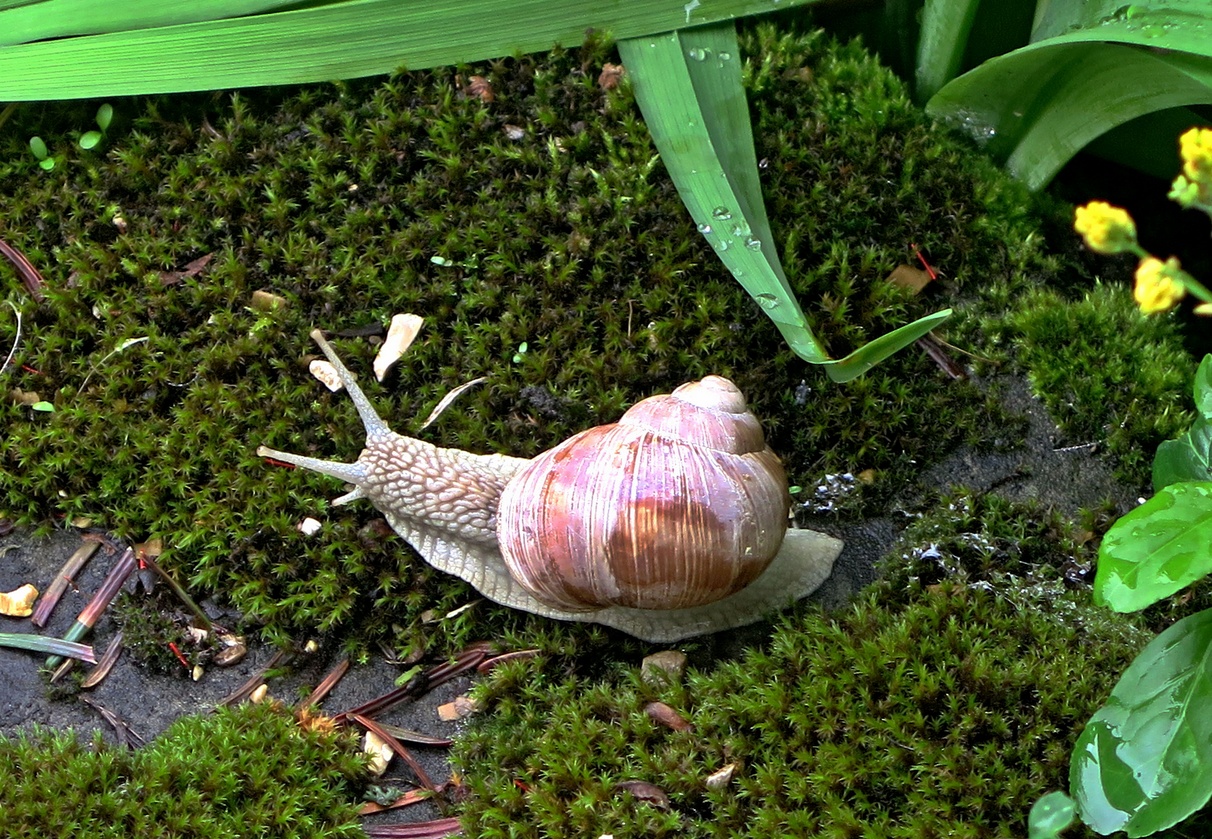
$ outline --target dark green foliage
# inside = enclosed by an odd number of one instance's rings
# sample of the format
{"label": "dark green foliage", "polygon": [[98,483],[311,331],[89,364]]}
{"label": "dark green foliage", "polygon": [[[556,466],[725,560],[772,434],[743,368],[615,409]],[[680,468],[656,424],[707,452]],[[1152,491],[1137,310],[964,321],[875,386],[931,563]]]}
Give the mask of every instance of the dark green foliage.
{"label": "dark green foliage", "polygon": [[1034,390],[1066,436],[1057,445],[1101,443],[1115,456],[1120,477],[1135,484],[1147,485],[1154,451],[1159,443],[1184,431],[1191,424],[1190,385],[1194,370],[1191,358],[1182,348],[1174,320],[1165,316],[1143,316],[1133,303],[1130,291],[1121,287],[1098,284],[1079,301],[1070,302],[1044,289],[1028,295],[1003,324],[990,323],[987,328],[1014,342],[1019,362],[1026,368]]}
{"label": "dark green foliage", "polygon": [[351,735],[300,726],[290,713],[266,704],[218,710],[214,715],[182,718],[146,749],[134,751],[108,746],[98,737],[91,748],[80,743],[72,732],[36,731],[0,741],[0,806],[6,838],[53,836],[126,837],[196,837],[242,839],[249,837],[355,837],[364,835],[357,820],[356,793],[364,778],[363,757]]}
{"label": "dark green foliage", "polygon": [[[492,710],[457,745],[457,757],[477,794],[465,807],[467,833],[486,839],[508,836],[725,837],[753,836],[1010,837],[1025,835],[1025,815],[1034,798],[1064,784],[1072,742],[1135,649],[1124,634],[1095,635],[994,591],[947,582],[927,590],[915,584],[909,597],[883,587],[840,615],[804,614],[781,625],[767,650],[754,650],[711,671],[689,671],[685,684],[657,689],[641,684],[635,669],[619,668],[606,682],[554,675],[554,663],[529,662],[494,673],[482,692]],[[655,783],[669,794],[673,810],[663,813],[616,791],[615,784],[631,779]],[[675,733],[653,723],[641,709],[654,698],[673,706],[694,724],[694,731]],[[707,791],[704,778],[731,761],[739,765],[737,776],[723,792]]]}
{"label": "dark green foliage", "polygon": [[[921,354],[909,350],[855,383],[835,387],[790,355],[767,320],[718,264],[686,215],[655,156],[626,86],[604,93],[595,82],[608,48],[592,43],[582,50],[364,83],[268,92],[114,103],[132,124],[112,128],[105,155],[81,152],[62,140],[87,113],[18,111],[0,138],[0,192],[7,196],[3,236],[22,249],[47,277],[47,304],[26,304],[20,364],[4,385],[38,392],[58,409],[48,416],[8,403],[0,406],[0,509],[29,523],[85,515],[125,536],[165,538],[165,563],[224,596],[275,632],[333,630],[367,614],[374,634],[395,624],[420,634],[419,614],[465,603],[467,588],[419,566],[399,542],[362,529],[375,515],[365,504],[331,515],[322,501],[340,492],[331,480],[272,468],[253,455],[257,444],[351,460],[362,444],[355,414],[345,398],[322,391],[304,370],[308,330],[383,325],[394,311],[415,311],[429,318],[422,338],[382,386],[366,376],[374,349],[365,339],[337,341],[385,417],[405,432],[453,385],[489,373],[492,383],[469,393],[425,436],[441,444],[530,455],[591,424],[613,420],[632,400],[711,371],[736,377],[798,483],[811,485],[823,470],[875,469],[888,480],[866,495],[875,503],[900,479],[954,444],[980,440],[992,408],[972,387],[947,381]],[[948,276],[947,289],[1042,264],[1030,241],[1022,194],[960,146],[930,130],[893,79],[856,46],[838,47],[819,34],[791,37],[763,28],[744,37],[766,192],[786,265],[823,340],[838,354],[946,301],[942,291],[914,301],[883,280],[917,243]],[[51,174],[38,169],[23,144],[34,128],[68,155]],[[440,626],[452,643],[483,634],[484,606]],[[266,315],[250,308],[250,295],[261,287],[287,298],[287,309]],[[299,538],[292,525],[311,512],[330,523],[316,539]],[[496,99],[485,104],[462,87],[473,72],[490,80]],[[204,254],[215,256],[196,276],[172,275]],[[0,311],[0,344],[13,340],[13,322]],[[9,299],[22,300],[17,280],[5,267]]]}

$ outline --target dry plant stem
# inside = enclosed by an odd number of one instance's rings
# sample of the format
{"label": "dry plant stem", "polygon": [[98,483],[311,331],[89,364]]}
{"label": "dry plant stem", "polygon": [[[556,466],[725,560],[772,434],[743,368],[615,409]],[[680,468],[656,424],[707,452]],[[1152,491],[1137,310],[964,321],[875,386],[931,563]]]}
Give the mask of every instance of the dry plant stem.
{"label": "dry plant stem", "polygon": [[433,799],[432,791],[421,789],[414,789],[405,793],[391,803],[384,805],[373,802],[365,802],[359,809],[359,815],[364,816],[401,808],[424,802]]}
{"label": "dry plant stem", "polygon": [[218,706],[232,706],[245,699],[261,684],[265,681],[265,674],[286,661],[291,657],[291,653],[285,650],[278,650],[265,665],[256,672],[244,683],[233,692],[219,702]]}
{"label": "dry plant stem", "polygon": [[932,334],[928,334],[917,340],[917,344],[952,380],[966,380],[968,376],[965,370],[948,355],[943,344],[936,339]]}
{"label": "dry plant stem", "polygon": [[121,745],[132,748],[146,744],[144,739],[139,735],[118,715],[86,695],[80,695],[81,701],[98,712],[115,731],[116,737]]}
{"label": "dry plant stem", "polygon": [[[64,636],[63,640],[77,642],[90,631],[101,614],[137,567],[132,547],[127,549],[118,560],[93,598],[77,618],[74,624]],[[61,663],[62,657],[55,655],[47,659],[46,666],[53,668]]]}
{"label": "dry plant stem", "polygon": [[4,257],[12,264],[23,281],[31,296],[38,302],[42,302],[46,298],[42,289],[44,282],[40,274],[20,251],[19,251],[0,238],[0,256]]}
{"label": "dry plant stem", "polygon": [[401,701],[421,695],[453,678],[478,666],[489,654],[487,646],[476,644],[462,651],[453,662],[447,662],[421,673],[409,680],[406,684],[360,706],[337,714],[334,718],[337,722],[345,722],[359,715],[368,717],[380,713]]}
{"label": "dry plant stem", "polygon": [[511,661],[528,659],[537,657],[541,651],[537,649],[528,649],[526,650],[519,650],[502,654],[485,660],[478,665],[476,669],[478,673],[482,675],[487,673],[499,665]]}
{"label": "dry plant stem", "polygon": [[452,817],[426,822],[402,825],[388,825],[363,828],[370,839],[441,839],[448,836],[458,835],[462,833],[462,828],[457,818]]}
{"label": "dry plant stem", "polygon": [[202,628],[210,632],[214,629],[211,621],[201,608],[179,584],[150,557],[141,555],[138,560],[154,571],[170,588],[194,615]]}
{"label": "dry plant stem", "polygon": [[305,699],[298,703],[297,708],[303,708],[320,704],[345,675],[351,666],[351,661],[347,658],[340,661],[313,690]]}
{"label": "dry plant stem", "polygon": [[420,732],[387,723],[379,723],[383,729],[402,742],[410,743],[414,745],[420,745],[438,747],[449,747],[453,743],[449,738],[431,736]]}
{"label": "dry plant stem", "polygon": [[0,364],[0,376],[6,371],[14,356],[20,343],[22,327],[22,318],[20,310],[13,304],[9,300],[9,305],[13,309],[16,320],[16,331],[13,344],[3,364]]}
{"label": "dry plant stem", "polygon": [[436,786],[420,764],[408,749],[376,723],[368,718],[360,715],[354,715],[354,719],[361,725],[382,739],[412,770],[423,787],[431,791],[436,791]]}
{"label": "dry plant stem", "polygon": [[54,608],[71,583],[99,548],[100,542],[85,542],[71,556],[42,596],[31,618],[33,625],[40,628],[44,626]]}
{"label": "dry plant stem", "polygon": [[97,663],[81,683],[80,688],[85,689],[92,688],[106,678],[120,656],[123,646],[123,634],[120,630],[111,641],[106,650]]}

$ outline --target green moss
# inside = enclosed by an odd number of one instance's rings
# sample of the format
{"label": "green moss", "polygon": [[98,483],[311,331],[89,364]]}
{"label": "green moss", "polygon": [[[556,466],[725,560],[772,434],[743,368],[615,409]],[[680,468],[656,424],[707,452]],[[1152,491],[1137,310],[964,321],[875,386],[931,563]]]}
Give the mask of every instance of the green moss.
{"label": "green moss", "polygon": [[1079,300],[1070,301],[1053,292],[1042,289],[1029,294],[1004,322],[987,325],[1003,341],[1012,342],[1019,364],[1026,369],[1031,385],[1065,435],[1057,446],[1099,443],[1114,456],[1120,478],[1141,486],[1148,484],[1153,455],[1158,444],[1183,432],[1192,419],[1188,403],[1194,364],[1184,349],[1174,319],[1165,316],[1143,317],[1131,299],[1131,292],[1121,286],[1097,285]]}
{"label": "green moss", "polygon": [[355,803],[356,789],[364,780],[363,758],[353,736],[298,725],[291,714],[265,704],[218,710],[214,715],[182,718],[147,748],[135,751],[108,746],[98,737],[90,748],[80,743],[72,732],[36,731],[0,740],[0,808],[8,837],[89,835],[95,837],[199,836],[238,839],[251,836],[296,837],[362,837]]}
{"label": "green moss", "polygon": [[[606,681],[552,675],[555,663],[538,661],[494,673],[482,691],[491,713],[458,742],[455,755],[477,796],[464,805],[467,833],[480,837],[569,835],[662,836],[1022,836],[1028,807],[1037,796],[1066,783],[1069,747],[1136,647],[1119,638],[1096,637],[1015,603],[1012,598],[948,582],[926,593],[920,586],[902,608],[874,593],[839,615],[807,613],[777,629],[767,650],[748,650],[740,659],[709,670],[690,670],[684,685],[655,689],[640,683],[636,669],[619,667]],[[663,813],[620,793],[615,785],[632,779],[655,783],[669,795],[673,809]],[[694,724],[693,732],[671,732],[653,723],[641,709],[654,698],[672,705]],[[709,792],[703,779],[730,762],[739,767],[728,789]]]}
{"label": "green moss", "polygon": [[[21,107],[0,133],[0,193],[6,196],[3,231],[46,275],[47,302],[33,306],[8,268],[0,267],[7,298],[23,303],[25,327],[18,367],[4,381],[55,403],[53,415],[0,404],[0,512],[32,524],[84,516],[124,537],[164,539],[164,563],[194,586],[228,598],[278,641],[296,632],[363,630],[360,643],[391,634],[402,647],[429,643],[422,612],[450,610],[473,596],[464,585],[423,567],[399,541],[375,533],[369,506],[329,510],[334,481],[270,467],[254,455],[257,444],[348,461],[361,449],[360,427],[346,398],[322,391],[305,371],[309,329],[380,330],[393,312],[414,311],[429,319],[420,340],[383,384],[367,381],[369,395],[397,430],[409,431],[452,386],[489,374],[423,435],[437,444],[529,456],[592,424],[611,421],[632,401],[711,371],[734,377],[745,390],[796,485],[813,486],[824,472],[873,470],[877,482],[846,503],[848,513],[875,513],[927,464],[958,445],[995,440],[1007,420],[997,403],[970,384],[950,381],[922,353],[910,348],[858,381],[837,386],[793,356],[696,233],[651,144],[627,85],[605,92],[596,83],[598,67],[616,58],[608,44],[593,41],[580,50],[347,84],[114,102],[118,115],[102,153],[80,151],[68,141],[95,106]],[[1034,229],[1027,195],[969,148],[936,131],[912,105],[899,82],[856,45],[759,26],[742,33],[763,186],[787,271],[822,340],[836,355],[943,304],[986,311],[1057,270]],[[483,604],[436,628],[450,647],[527,624]],[[922,298],[908,296],[885,279],[898,263],[915,261],[916,245],[944,275]],[[350,337],[336,344],[355,371],[368,371],[374,342]],[[40,170],[25,146],[37,132],[63,157],[50,173]],[[285,297],[287,308],[268,314],[250,307],[257,288]],[[464,91],[472,73],[488,78],[496,96],[490,104]],[[328,526],[311,540],[297,534],[294,523],[313,513]],[[12,320],[0,311],[0,346],[16,337]],[[963,336],[976,315],[966,314],[948,328]],[[204,254],[212,259],[199,273],[180,272]]]}

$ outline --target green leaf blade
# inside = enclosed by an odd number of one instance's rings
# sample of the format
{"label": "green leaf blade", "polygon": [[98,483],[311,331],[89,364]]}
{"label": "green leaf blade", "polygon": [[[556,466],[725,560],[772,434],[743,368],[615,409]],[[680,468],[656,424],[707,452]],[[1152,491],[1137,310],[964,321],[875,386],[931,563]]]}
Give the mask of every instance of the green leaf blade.
{"label": "green leaf blade", "polygon": [[[11,101],[100,97],[326,81],[390,73],[404,65],[413,70],[550,50],[554,45],[581,45],[587,29],[610,32],[619,39],[775,11],[769,0],[720,0],[696,4],[656,4],[642,0],[625,0],[607,5],[594,0],[566,0],[555,15],[547,1],[467,0],[449,4],[402,2],[398,0],[339,0],[301,8],[16,44],[0,49],[0,100]],[[0,34],[8,31],[7,15],[21,12],[21,8],[0,11]],[[812,0],[785,0],[777,9],[801,5]],[[214,7],[225,12],[226,3]]]}
{"label": "green leaf blade", "polygon": [[1100,547],[1094,590],[1095,601],[1120,612],[1137,611],[1173,594],[1212,571],[1212,482],[1184,482],[1165,487],[1148,501],[1117,520],[1105,536]]}
{"label": "green leaf blade", "polygon": [[1083,820],[1101,835],[1124,829],[1129,837],[1142,837],[1172,826],[1204,806],[1212,795],[1212,728],[1207,710],[1212,704],[1212,610],[1206,610],[1175,623],[1146,646],[1121,677],[1105,706],[1095,713],[1076,743],[1070,766],[1070,786]]}

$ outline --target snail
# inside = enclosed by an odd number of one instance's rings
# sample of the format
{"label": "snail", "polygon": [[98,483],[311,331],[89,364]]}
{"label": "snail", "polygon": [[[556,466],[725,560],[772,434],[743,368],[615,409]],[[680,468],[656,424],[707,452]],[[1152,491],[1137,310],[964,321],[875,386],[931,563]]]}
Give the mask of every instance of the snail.
{"label": "snail", "polygon": [[822,533],[788,528],[789,496],[785,474],[739,390],[730,380],[715,375],[634,404],[617,423],[588,429],[532,459],[443,448],[390,431],[319,330],[310,333],[338,373],[361,418],[366,434],[365,448],[354,463],[331,462],[260,447],[257,454],[344,480],[355,488],[332,503],[368,499],[428,564],[461,578],[494,602],[546,617],[603,624],[651,642],[667,642],[751,623],[813,592],[828,576],[843,543]]}

